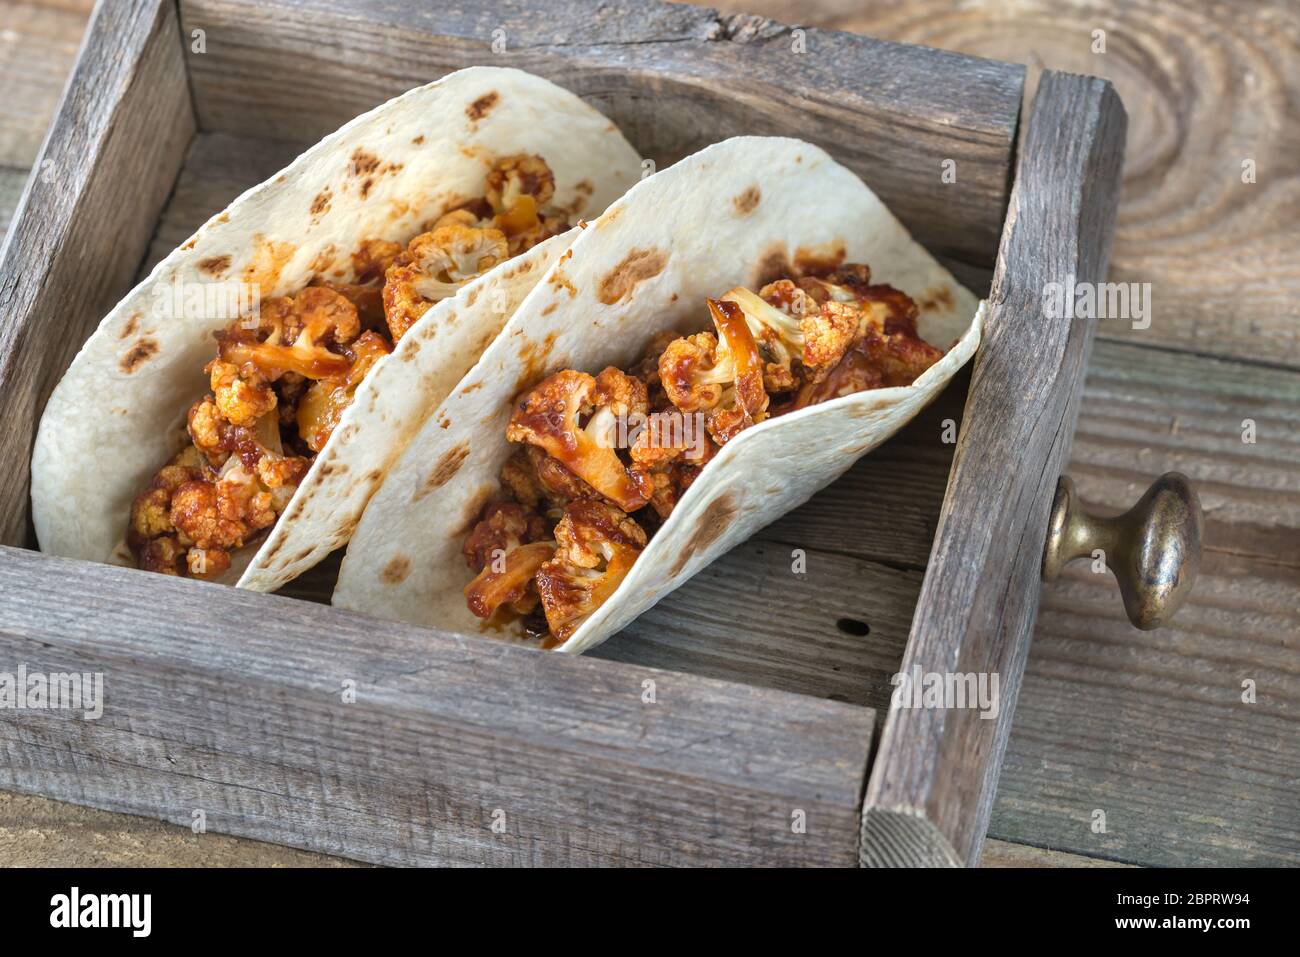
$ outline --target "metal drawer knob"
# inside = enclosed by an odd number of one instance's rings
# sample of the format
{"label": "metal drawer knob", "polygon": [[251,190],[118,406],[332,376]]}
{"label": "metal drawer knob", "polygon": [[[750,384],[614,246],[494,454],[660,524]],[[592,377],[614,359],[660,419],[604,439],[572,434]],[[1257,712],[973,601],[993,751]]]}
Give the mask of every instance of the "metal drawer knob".
{"label": "metal drawer knob", "polygon": [[1201,559],[1202,511],[1198,497],[1186,475],[1170,471],[1159,477],[1133,507],[1121,515],[1107,519],[1090,514],[1077,498],[1072,480],[1064,475],[1059,480],[1051,513],[1041,573],[1045,581],[1055,581],[1065,566],[1078,557],[1099,557],[1114,572],[1130,622],[1141,630],[1156,629],[1171,618],[1189,595],[1197,576]]}

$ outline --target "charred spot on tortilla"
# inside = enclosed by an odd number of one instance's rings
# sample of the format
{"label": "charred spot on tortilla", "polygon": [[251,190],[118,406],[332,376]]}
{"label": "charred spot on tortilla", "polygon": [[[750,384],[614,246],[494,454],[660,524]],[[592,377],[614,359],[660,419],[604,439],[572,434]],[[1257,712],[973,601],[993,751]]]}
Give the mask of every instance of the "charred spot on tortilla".
{"label": "charred spot on tortilla", "polygon": [[954,308],[954,301],[951,288],[945,285],[941,285],[922,294],[918,301],[918,304],[923,313],[937,309],[950,310]]}
{"label": "charred spot on tortilla", "polygon": [[771,246],[761,254],[756,264],[752,284],[760,286],[764,286],[792,272],[786,245],[781,241]]}
{"label": "charred spot on tortilla", "polygon": [[231,256],[227,254],[204,258],[197,263],[197,267],[200,271],[213,276],[219,276],[225,273],[231,267]]}
{"label": "charred spot on tortilla", "polygon": [[414,145],[422,145],[425,141],[425,137],[422,133],[412,139],[411,142]]}
{"label": "charred spot on tortilla", "polygon": [[136,312],[129,317],[122,331],[119,335],[119,339],[126,339],[132,336],[138,331],[139,325],[139,321],[142,317],[142,313]]}
{"label": "charred spot on tortilla", "polygon": [[755,183],[733,198],[732,202],[739,215],[744,216],[749,214],[759,205],[761,198],[761,191]]}
{"label": "charred spot on tortilla", "polygon": [[198,237],[197,233],[181,245],[180,250],[190,250],[196,245],[199,237]]}
{"label": "charred spot on tortilla", "polygon": [[241,278],[243,282],[259,286],[263,295],[267,294],[275,287],[284,268],[296,252],[296,248],[292,243],[269,241],[263,234],[259,233],[253,236],[254,251],[251,260],[242,271]]}
{"label": "charred spot on tortilla", "polygon": [[684,569],[692,556],[707,549],[724,534],[728,527],[733,524],[739,512],[739,508],[731,493],[727,492],[720,496],[706,511],[699,526],[695,529],[676,560],[669,577],[675,577]]}
{"label": "charred spot on tortilla", "polygon": [[381,573],[381,579],[384,583],[394,585],[400,584],[409,576],[411,569],[411,561],[409,557],[399,554],[386,564]]}
{"label": "charred spot on tortilla", "polygon": [[313,199],[310,206],[310,213],[313,218],[318,217],[330,208],[332,196],[332,192],[328,187],[324,187]]}
{"label": "charred spot on tortilla", "polygon": [[143,337],[134,344],[121,358],[119,366],[125,374],[132,374],[143,364],[158,352],[159,348],[156,341],[147,337]]}
{"label": "charred spot on tortilla", "polygon": [[378,168],[380,164],[379,158],[361,147],[357,147],[349,157],[348,175],[353,178],[361,178],[374,173]]}
{"label": "charred spot on tortilla", "polygon": [[549,315],[554,312],[558,305],[558,301],[553,301],[543,310],[542,315]]}
{"label": "charred spot on tortilla", "polygon": [[410,362],[421,349],[421,339],[417,336],[407,336],[408,342],[403,342],[397,354],[401,361]]}
{"label": "charred spot on tortilla", "polygon": [[552,358],[551,353],[558,334],[554,331],[550,331],[540,346],[532,340],[526,340],[519,349],[518,357],[522,370],[516,381],[513,395],[517,396],[540,381],[548,364]]}
{"label": "charred spot on tortilla", "polygon": [[550,285],[567,292],[570,298],[575,298],[577,294],[576,288],[559,267],[558,263],[552,270],[547,280]]}
{"label": "charred spot on tortilla", "polygon": [[470,120],[476,122],[486,116],[489,111],[500,101],[499,93],[493,91],[476,98],[466,109],[466,114]]}
{"label": "charred spot on tortilla", "polygon": [[613,305],[631,296],[637,285],[660,274],[668,261],[669,255],[658,249],[635,248],[629,252],[619,264],[605,276],[601,280],[598,287],[598,300],[605,305]]}
{"label": "charred spot on tortilla", "polygon": [[794,260],[795,271],[801,275],[821,276],[831,273],[844,263],[846,256],[845,246],[842,240],[835,240],[813,247],[800,247],[796,249]]}
{"label": "charred spot on tortilla", "polygon": [[418,502],[430,493],[450,480],[458,471],[468,455],[470,450],[468,442],[460,442],[441,456],[435,464],[414,496],[412,500]]}

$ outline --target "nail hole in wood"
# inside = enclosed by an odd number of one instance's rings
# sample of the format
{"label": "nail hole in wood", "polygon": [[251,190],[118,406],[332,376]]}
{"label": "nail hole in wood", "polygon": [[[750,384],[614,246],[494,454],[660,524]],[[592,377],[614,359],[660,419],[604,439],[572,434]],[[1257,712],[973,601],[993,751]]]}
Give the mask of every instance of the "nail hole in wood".
{"label": "nail hole in wood", "polygon": [[836,625],[839,630],[847,634],[860,637],[866,636],[870,634],[870,626],[865,622],[851,618],[841,618],[837,620]]}

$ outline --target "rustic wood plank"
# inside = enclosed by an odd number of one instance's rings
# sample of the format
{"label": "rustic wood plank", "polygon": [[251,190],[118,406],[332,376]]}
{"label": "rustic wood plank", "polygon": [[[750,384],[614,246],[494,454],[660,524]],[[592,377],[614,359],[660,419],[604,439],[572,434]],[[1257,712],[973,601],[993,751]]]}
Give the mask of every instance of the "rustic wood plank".
{"label": "rustic wood plank", "polygon": [[984,835],[1034,622],[1048,506],[1068,454],[1093,331],[1090,321],[1048,321],[1040,310],[1044,284],[1071,276],[1094,282],[1105,276],[1124,138],[1125,114],[1111,87],[1102,80],[1045,73],[1024,136],[980,354],[976,362],[949,487],[902,667],[902,672],[999,674],[1001,703],[996,719],[986,720],[976,708],[895,708],[888,714],[868,785],[863,825],[863,863],[976,863]]}
{"label": "rustic wood plank", "polygon": [[[864,178],[923,242],[937,250],[978,264],[991,265],[1006,199],[1023,73],[1019,67],[816,29],[799,33],[764,19],[641,0],[576,0],[549,7],[542,21],[524,5],[498,0],[430,9],[416,0],[400,0],[360,10],[344,0],[269,3],[264,0],[183,0],[181,7],[184,30],[203,29],[206,51],[187,56],[201,125],[206,130],[313,140],[384,99],[451,70],[477,63],[516,66],[561,82],[608,113],[643,154],[662,166],[719,139],[740,133],[797,135],[824,147]],[[959,190],[942,187],[943,161],[960,156]]]}
{"label": "rustic wood plank", "polygon": [[[43,402],[92,328],[121,294],[137,267],[194,128],[174,5],[166,0],[133,0],[98,6],[85,45],[36,168],[40,169],[6,238],[0,269],[0,313],[7,318],[0,331],[0,453],[9,463],[27,462]],[[0,477],[0,541],[17,544],[28,540],[28,468],[7,468]]]}
{"label": "rustic wood plank", "polygon": [[0,863],[9,867],[350,867],[359,865],[346,859],[315,854],[283,846],[211,833],[195,834],[189,826],[181,826],[139,816],[108,812],[34,796],[0,792]]}
{"label": "rustic wood plank", "polygon": [[[846,704],[585,658],[546,654],[513,645],[395,624],[287,599],[0,547],[0,661],[25,663],[29,672],[103,672],[107,705],[97,722],[70,711],[0,710],[0,787],[186,823],[201,809],[208,829],[381,863],[574,864],[851,864],[874,712]],[[806,815],[806,833],[791,827],[797,811]],[[347,681],[355,682],[356,701],[342,700]],[[68,593],[87,597],[71,608]]]}
{"label": "rustic wood plank", "polygon": [[[1133,502],[1153,474],[1176,468],[1195,478],[1206,513],[1203,562],[1189,602],[1169,625],[1151,634],[1129,628],[1111,582],[1081,563],[1045,590],[989,833],[996,836],[1139,863],[1165,865],[1300,865],[1300,757],[1296,729],[1300,714],[1300,681],[1295,668],[1300,641],[1300,373],[1114,343],[1098,343],[1080,414],[1070,472],[1085,500],[1118,508]],[[1242,423],[1249,418],[1257,425],[1256,443],[1242,442]],[[1247,678],[1257,684],[1256,704],[1240,700]],[[1107,831],[1092,832],[1093,811],[1105,810]]]}
{"label": "rustic wood plank", "polygon": [[10,227],[14,211],[17,207],[28,176],[28,170],[9,167],[0,167],[0,248],[3,248],[3,240]]}
{"label": "rustic wood plank", "polygon": [[72,68],[93,0],[69,0],[61,3],[0,0],[0,88],[6,92],[0,100],[0,165],[26,169],[33,165],[66,81]]}
{"label": "rustic wood plank", "polygon": [[[1294,136],[1295,103],[1300,99],[1300,70],[1294,69],[1300,40],[1300,19],[1291,0],[1238,4],[1201,0],[1149,0],[1143,3],[1098,5],[1090,0],[1022,0],[1013,4],[973,4],[949,0],[816,0],[709,0],[714,6],[1027,64],[1030,90],[1042,68],[1098,75],[1113,82],[1131,118],[1121,206],[1111,260],[1111,281],[1152,283],[1153,320],[1145,331],[1115,320],[1099,324],[1098,336],[1207,354],[1264,360],[1300,368],[1300,257],[1295,256],[1300,218],[1300,155]],[[1254,160],[1256,183],[1242,182],[1243,161]],[[1093,52],[1097,29],[1105,30],[1105,52]]]}
{"label": "rustic wood plank", "polygon": [[993,840],[987,840],[984,846],[980,863],[981,868],[1124,868],[1132,865],[1022,844]]}

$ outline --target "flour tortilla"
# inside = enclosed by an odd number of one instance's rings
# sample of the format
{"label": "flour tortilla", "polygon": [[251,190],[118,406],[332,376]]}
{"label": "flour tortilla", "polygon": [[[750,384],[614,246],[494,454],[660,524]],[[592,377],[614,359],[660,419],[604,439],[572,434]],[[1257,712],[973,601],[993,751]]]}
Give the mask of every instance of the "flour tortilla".
{"label": "flour tortilla", "polygon": [[[222,280],[256,283],[262,299],[299,292],[315,275],[344,282],[352,278],[350,256],[366,238],[406,241],[447,210],[484,194],[486,175],[498,158],[521,152],[542,155],[556,177],[554,205],[571,211],[572,218],[596,215],[640,177],[640,159],[611,121],[562,88],[518,70],[475,67],[406,93],[351,122],[303,154],[280,174],[243,194],[169,256],[106,317],[82,349],[49,400],[38,433],[32,464],[33,515],[41,550],[70,557],[132,565],[124,540],[131,500],[185,443],[184,414],[208,388],[202,367],[216,354],[212,333],[230,324],[231,316],[173,317],[158,306],[178,281],[183,291]],[[299,574],[346,541],[372,491],[420,424],[472,365],[527,293],[573,238],[575,229],[503,264],[429,310],[403,338],[394,354],[376,365],[267,540],[240,551],[226,579],[257,589],[270,590]]]}
{"label": "flour tortilla", "polygon": [[625,367],[639,357],[654,334],[665,329],[695,331],[708,325],[705,301],[741,283],[755,290],[787,261],[844,251],[846,261],[869,263],[874,280],[905,290],[920,306],[919,335],[948,353],[910,386],[857,393],[760,423],[726,444],[686,493],[636,562],[617,592],[559,648],[579,653],[599,644],[720,555],[811,496],[895,432],[936,396],[979,346],[980,303],[916,243],[862,181],[815,146],[792,139],[742,137],[717,144],[638,184],[591,225],[530,294],[479,362],[412,441],[373,499],[349,546],[333,599],[334,604],[387,618],[500,637],[467,610],[462,590],[473,577],[461,554],[462,541],[482,506],[498,488],[497,472],[513,450],[504,435],[516,393],[556,370],[574,368],[595,374],[608,365]]}

